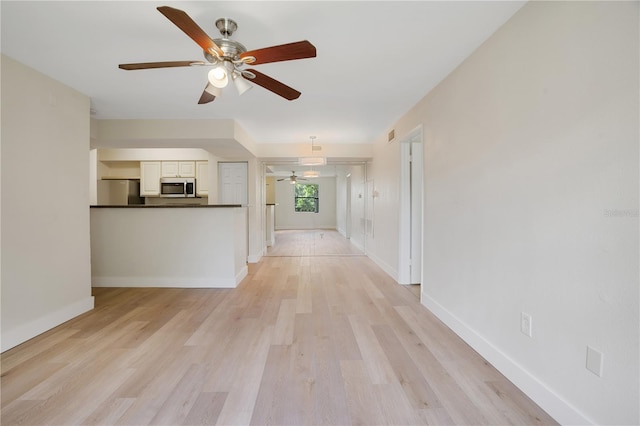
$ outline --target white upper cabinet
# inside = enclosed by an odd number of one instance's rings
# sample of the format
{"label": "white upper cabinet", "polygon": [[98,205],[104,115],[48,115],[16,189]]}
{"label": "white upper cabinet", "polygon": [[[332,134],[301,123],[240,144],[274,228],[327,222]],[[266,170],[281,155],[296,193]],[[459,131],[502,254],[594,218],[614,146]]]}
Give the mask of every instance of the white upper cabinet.
{"label": "white upper cabinet", "polygon": [[161,164],[161,169],[162,171],[161,176],[164,177],[177,177],[179,171],[178,166],[178,162],[176,161],[162,161]]}
{"label": "white upper cabinet", "polygon": [[196,177],[195,162],[193,161],[161,161],[161,177]]}
{"label": "white upper cabinet", "polygon": [[144,197],[159,196],[160,194],[160,186],[161,164],[158,160],[153,162],[140,162],[140,196]]}
{"label": "white upper cabinet", "polygon": [[195,161],[182,161],[178,163],[178,168],[179,176],[182,177],[196,177]]}
{"label": "white upper cabinet", "polygon": [[208,197],[209,181],[208,165],[208,161],[195,161],[196,175],[196,195],[203,197]]}

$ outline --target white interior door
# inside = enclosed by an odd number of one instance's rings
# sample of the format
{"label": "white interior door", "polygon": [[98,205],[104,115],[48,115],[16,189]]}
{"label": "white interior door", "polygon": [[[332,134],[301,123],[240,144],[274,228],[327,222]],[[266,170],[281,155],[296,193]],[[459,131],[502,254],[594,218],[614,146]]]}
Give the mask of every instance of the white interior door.
{"label": "white interior door", "polygon": [[236,204],[247,205],[248,201],[248,166],[246,162],[218,162],[219,182],[219,202],[222,204]]}

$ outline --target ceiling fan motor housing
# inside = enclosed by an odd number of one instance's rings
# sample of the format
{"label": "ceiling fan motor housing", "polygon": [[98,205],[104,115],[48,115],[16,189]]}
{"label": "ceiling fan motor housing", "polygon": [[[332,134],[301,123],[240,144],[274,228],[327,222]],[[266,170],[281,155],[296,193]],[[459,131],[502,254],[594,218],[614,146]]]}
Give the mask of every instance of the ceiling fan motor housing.
{"label": "ceiling fan motor housing", "polygon": [[233,20],[229,18],[221,18],[215,21],[215,25],[223,36],[225,38],[230,37],[237,29],[237,23]]}
{"label": "ceiling fan motor housing", "polygon": [[[236,41],[223,38],[221,39],[215,39],[213,40],[220,48],[224,53],[224,57],[234,61],[240,60],[239,55],[247,51],[246,47],[240,43]],[[207,53],[205,52],[205,58]]]}

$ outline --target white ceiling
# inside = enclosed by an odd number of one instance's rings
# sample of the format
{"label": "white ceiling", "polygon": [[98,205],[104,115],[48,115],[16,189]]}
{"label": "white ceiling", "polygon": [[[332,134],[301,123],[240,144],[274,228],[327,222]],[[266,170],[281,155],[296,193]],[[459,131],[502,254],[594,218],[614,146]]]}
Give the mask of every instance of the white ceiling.
{"label": "white ceiling", "polygon": [[[407,2],[385,1],[248,2],[184,1],[177,2],[137,1],[15,1],[0,2],[1,24],[1,48],[3,53],[89,96],[97,119],[126,118],[191,118],[195,119],[222,118],[234,119],[259,143],[301,143],[314,134],[318,143],[369,143],[387,132],[392,124],[435,86],[522,6],[524,2],[492,1],[413,1]],[[129,71],[117,69],[120,63],[203,59],[200,47],[155,9],[162,4],[182,9],[214,39],[220,36],[214,25],[216,18],[229,17],[238,22],[238,29],[232,38],[244,44],[248,50],[307,39],[317,47],[317,58],[255,66],[258,70],[302,92],[300,99],[289,102],[257,85],[241,97],[229,86],[220,98],[205,106],[196,104],[205,86],[208,67],[198,67]]]}

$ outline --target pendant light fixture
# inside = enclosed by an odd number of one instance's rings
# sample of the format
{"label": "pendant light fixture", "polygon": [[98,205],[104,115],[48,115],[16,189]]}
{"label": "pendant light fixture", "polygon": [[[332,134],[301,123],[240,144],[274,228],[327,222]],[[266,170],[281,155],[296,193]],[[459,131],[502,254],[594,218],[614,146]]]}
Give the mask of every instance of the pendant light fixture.
{"label": "pendant light fixture", "polygon": [[[311,166],[317,166],[326,165],[326,157],[302,157],[298,160],[300,165]],[[314,141],[317,136],[310,136],[311,142],[311,147],[312,155],[314,151],[321,150],[321,147],[314,147]]]}

